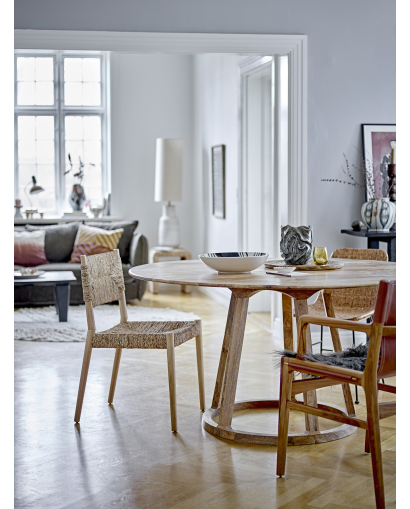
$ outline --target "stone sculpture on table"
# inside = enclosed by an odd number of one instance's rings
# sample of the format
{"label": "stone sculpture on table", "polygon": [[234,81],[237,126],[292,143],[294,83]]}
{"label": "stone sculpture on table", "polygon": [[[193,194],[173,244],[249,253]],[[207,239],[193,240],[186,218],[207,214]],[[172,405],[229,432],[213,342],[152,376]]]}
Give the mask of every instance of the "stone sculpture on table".
{"label": "stone sculpture on table", "polygon": [[312,230],[311,226],[301,226],[295,227],[288,225],[281,227],[281,233],[280,252],[283,259],[290,265],[305,265],[312,256]]}

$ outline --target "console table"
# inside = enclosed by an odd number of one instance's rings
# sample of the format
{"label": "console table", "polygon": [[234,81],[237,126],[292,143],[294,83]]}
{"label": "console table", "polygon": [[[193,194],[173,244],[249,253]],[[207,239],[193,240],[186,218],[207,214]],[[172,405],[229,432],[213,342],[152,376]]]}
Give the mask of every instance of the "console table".
{"label": "console table", "polygon": [[369,231],[365,229],[358,231],[344,229],[340,231],[342,234],[346,234],[358,237],[363,237],[367,238],[367,249],[379,249],[379,242],[387,242],[387,251],[390,262],[396,262],[396,231],[382,232],[373,231]]}

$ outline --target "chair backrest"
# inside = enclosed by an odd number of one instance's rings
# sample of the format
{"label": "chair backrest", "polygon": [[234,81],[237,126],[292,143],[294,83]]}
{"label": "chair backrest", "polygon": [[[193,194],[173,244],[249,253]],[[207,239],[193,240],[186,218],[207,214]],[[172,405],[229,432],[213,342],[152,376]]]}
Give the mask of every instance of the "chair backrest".
{"label": "chair backrest", "polygon": [[341,258],[352,259],[369,260],[388,261],[388,253],[381,249],[370,249],[348,248],[338,248],[332,253],[331,258]]}
{"label": "chair backrest", "polygon": [[123,297],[125,288],[121,261],[118,248],[113,251],[89,256],[81,255],[81,273],[84,302],[91,302],[93,307],[103,304],[122,299]]}
{"label": "chair backrest", "polygon": [[[374,314],[373,321],[374,324],[382,324],[385,326],[396,326],[396,281],[381,281],[379,285]],[[396,373],[396,335],[392,335],[386,336],[382,335],[381,340],[379,361],[377,373],[379,378],[394,376]]]}
{"label": "chair backrest", "polygon": [[[332,294],[333,304],[338,307],[362,309],[366,309],[374,307],[378,289],[377,285],[367,287],[350,289],[342,289],[332,290]],[[378,249],[339,248],[332,253],[331,258],[340,258],[364,260],[388,261],[388,255],[384,250]]]}

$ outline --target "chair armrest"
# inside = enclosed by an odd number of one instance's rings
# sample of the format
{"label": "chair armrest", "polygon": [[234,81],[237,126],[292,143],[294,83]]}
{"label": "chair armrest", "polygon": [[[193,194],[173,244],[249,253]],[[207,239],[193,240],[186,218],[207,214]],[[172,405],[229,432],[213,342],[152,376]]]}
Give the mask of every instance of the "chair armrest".
{"label": "chair armrest", "polygon": [[302,328],[309,324],[321,325],[330,327],[368,333],[370,333],[371,328],[371,324],[365,324],[358,322],[354,322],[350,320],[345,320],[329,317],[318,316],[312,315],[302,315],[299,320],[298,327],[300,323]]}
{"label": "chair armrest", "polygon": [[130,248],[130,263],[131,267],[149,263],[148,262],[148,242],[146,238],[143,234],[139,233],[134,233],[131,241]]}
{"label": "chair armrest", "polygon": [[298,358],[301,358],[306,351],[306,329],[307,325],[311,324],[327,326],[333,328],[335,328],[363,332],[370,336],[372,325],[370,324],[364,324],[347,320],[343,320],[329,317],[324,317],[312,315],[303,315],[299,318],[298,325]]}

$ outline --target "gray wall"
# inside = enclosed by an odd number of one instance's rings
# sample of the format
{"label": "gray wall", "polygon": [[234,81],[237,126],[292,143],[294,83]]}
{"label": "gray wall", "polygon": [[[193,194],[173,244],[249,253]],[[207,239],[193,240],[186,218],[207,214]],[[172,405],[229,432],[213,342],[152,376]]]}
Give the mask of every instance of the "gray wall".
{"label": "gray wall", "polygon": [[389,0],[259,0],[207,0],[149,0],[71,0],[67,2],[51,0],[15,0],[15,28],[85,30],[230,33],[281,34],[307,34],[308,40],[308,221],[314,227],[314,244],[327,246],[331,251],[338,246],[365,246],[364,241],[341,235],[337,232],[359,216],[360,207],[365,194],[348,186],[320,182],[321,178],[340,176],[344,152],[351,162],[358,162],[361,145],[360,123],[395,123],[395,0]]}

